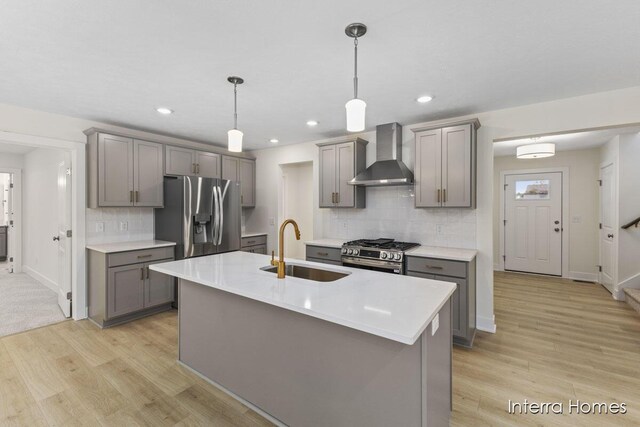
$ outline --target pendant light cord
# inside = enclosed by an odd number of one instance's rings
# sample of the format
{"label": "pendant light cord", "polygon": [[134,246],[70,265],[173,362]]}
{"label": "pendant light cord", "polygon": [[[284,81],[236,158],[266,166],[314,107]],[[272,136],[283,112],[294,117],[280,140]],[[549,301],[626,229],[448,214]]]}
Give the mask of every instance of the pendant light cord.
{"label": "pendant light cord", "polygon": [[234,129],[237,129],[237,82],[234,82]]}
{"label": "pendant light cord", "polygon": [[354,36],[354,98],[358,99],[358,75],[357,77],[358,71],[358,38]]}

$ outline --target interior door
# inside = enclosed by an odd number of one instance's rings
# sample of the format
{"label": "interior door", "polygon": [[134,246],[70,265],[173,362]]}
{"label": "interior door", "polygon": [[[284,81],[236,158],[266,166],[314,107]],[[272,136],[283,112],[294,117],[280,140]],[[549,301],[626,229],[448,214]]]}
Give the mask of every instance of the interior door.
{"label": "interior door", "polygon": [[58,303],[65,317],[71,317],[71,299],[67,296],[71,294],[71,272],[72,268],[71,257],[71,248],[72,244],[71,229],[71,174],[70,161],[66,159],[58,164],[58,219],[57,236],[54,237],[58,244]]}
{"label": "interior door", "polygon": [[16,225],[15,223],[17,220],[14,214],[14,192],[15,178],[13,174],[10,175],[9,187],[7,190],[7,210],[8,214],[7,243],[7,258],[9,262],[8,270],[12,274],[15,270],[15,249],[16,245],[15,238]]}
{"label": "interior door", "polygon": [[608,164],[601,167],[600,172],[601,185],[600,190],[600,220],[601,224],[600,235],[600,264],[601,268],[599,280],[601,284],[612,293],[615,282],[616,263],[615,232],[617,228],[617,223],[616,219],[617,215],[615,195],[615,164]]}
{"label": "interior door", "polygon": [[504,191],[505,209],[504,215],[506,222],[504,226],[505,270],[562,276],[562,172],[553,173],[505,175]]}

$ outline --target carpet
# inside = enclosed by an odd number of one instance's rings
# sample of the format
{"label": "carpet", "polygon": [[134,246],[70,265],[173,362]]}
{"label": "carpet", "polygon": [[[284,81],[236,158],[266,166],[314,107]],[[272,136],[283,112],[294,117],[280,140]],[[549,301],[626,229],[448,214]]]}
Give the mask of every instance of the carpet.
{"label": "carpet", "polygon": [[24,273],[17,273],[11,274],[0,268],[0,337],[63,321],[65,318],[57,303],[57,297],[56,293]]}

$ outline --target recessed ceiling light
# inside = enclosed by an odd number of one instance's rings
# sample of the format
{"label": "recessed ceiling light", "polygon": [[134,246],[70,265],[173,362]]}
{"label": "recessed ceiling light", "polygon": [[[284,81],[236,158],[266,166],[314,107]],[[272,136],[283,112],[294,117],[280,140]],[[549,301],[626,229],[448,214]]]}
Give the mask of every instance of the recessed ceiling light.
{"label": "recessed ceiling light", "polygon": [[306,123],[308,126],[313,127],[318,125],[318,121],[314,120],[308,120]]}
{"label": "recessed ceiling light", "polygon": [[417,102],[422,103],[426,103],[430,102],[433,98],[434,97],[426,95],[424,96],[419,96],[421,97],[417,98]]}
{"label": "recessed ceiling light", "polygon": [[268,141],[275,144],[279,142],[279,140],[275,138],[273,138]]}
{"label": "recessed ceiling light", "polygon": [[159,107],[155,110],[159,113],[165,115],[169,115],[173,113],[174,111],[171,109],[164,107]]}

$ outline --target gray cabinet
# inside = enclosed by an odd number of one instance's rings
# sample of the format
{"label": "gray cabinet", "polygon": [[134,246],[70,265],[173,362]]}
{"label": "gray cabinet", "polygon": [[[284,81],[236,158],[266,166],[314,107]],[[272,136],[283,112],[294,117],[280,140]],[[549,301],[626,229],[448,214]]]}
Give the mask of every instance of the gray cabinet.
{"label": "gray cabinet", "polygon": [[163,152],[161,144],[119,136],[102,133],[89,134],[88,143],[88,203],[90,208],[107,207],[129,207],[133,206],[148,207],[163,207]]}
{"label": "gray cabinet", "polygon": [[467,347],[472,347],[476,329],[476,276],[475,259],[470,262],[457,261],[407,256],[407,275],[417,277],[454,283],[456,284],[456,289],[451,297],[453,341],[455,344]]}
{"label": "gray cabinet", "polygon": [[221,178],[221,156],[216,153],[201,151],[180,147],[165,145],[165,164],[164,175],[187,176],[200,176],[210,178]]}
{"label": "gray cabinet", "polygon": [[156,263],[174,260],[174,247],[159,248],[113,253],[107,254],[89,249],[88,268],[89,318],[103,328],[131,320],[154,313],[171,309],[171,304],[174,300],[175,284],[173,278],[150,270],[149,265]]}
{"label": "gray cabinet", "polygon": [[241,192],[241,207],[255,207],[255,189],[256,183],[255,164],[255,160],[238,158],[231,156],[222,155],[222,179],[240,182]]}
{"label": "gray cabinet", "polygon": [[457,123],[445,127],[414,129],[415,135],[415,207],[468,207],[475,208],[476,202],[476,131],[480,125],[478,119],[470,121]]}
{"label": "gray cabinet", "polygon": [[364,208],[366,204],[366,188],[359,186],[352,186],[347,183],[366,168],[365,158],[367,141],[357,138],[347,141],[318,144],[319,150],[319,208]]}
{"label": "gray cabinet", "polygon": [[241,251],[246,252],[263,254],[267,254],[267,234],[247,237],[242,237],[241,242]]}
{"label": "gray cabinet", "polygon": [[8,226],[0,226],[0,261],[4,261],[7,259],[8,245]]}
{"label": "gray cabinet", "polygon": [[341,256],[341,248],[328,247],[312,245],[306,245],[306,260],[309,261],[317,262],[334,265],[342,265]]}

